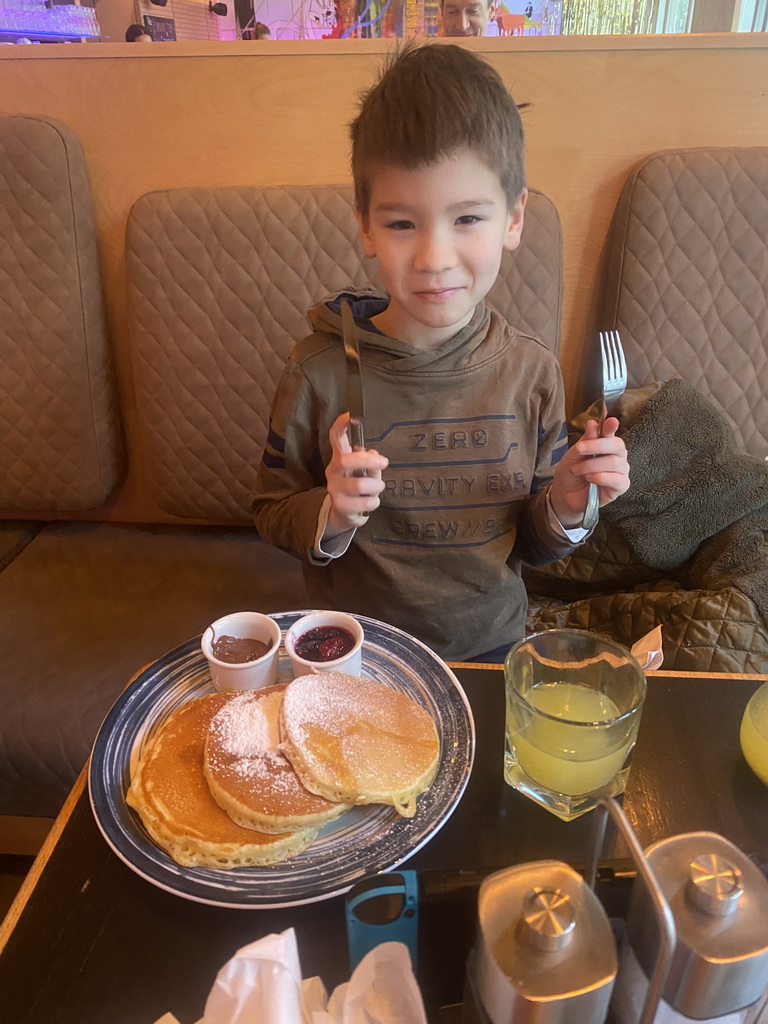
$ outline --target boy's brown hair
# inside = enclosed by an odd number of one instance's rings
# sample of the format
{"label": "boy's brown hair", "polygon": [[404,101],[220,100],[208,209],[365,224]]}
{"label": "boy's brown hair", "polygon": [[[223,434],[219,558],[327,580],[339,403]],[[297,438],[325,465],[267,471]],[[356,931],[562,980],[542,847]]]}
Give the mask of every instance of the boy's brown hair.
{"label": "boy's brown hair", "polygon": [[406,44],[387,61],[378,81],[364,94],[357,118],[350,124],[352,170],[357,208],[364,219],[368,217],[371,191],[371,176],[380,165],[413,169],[428,166],[463,149],[470,149],[492,172],[497,173],[511,209],[525,187],[523,127],[518,107],[498,73],[486,62],[458,45],[437,43]]}

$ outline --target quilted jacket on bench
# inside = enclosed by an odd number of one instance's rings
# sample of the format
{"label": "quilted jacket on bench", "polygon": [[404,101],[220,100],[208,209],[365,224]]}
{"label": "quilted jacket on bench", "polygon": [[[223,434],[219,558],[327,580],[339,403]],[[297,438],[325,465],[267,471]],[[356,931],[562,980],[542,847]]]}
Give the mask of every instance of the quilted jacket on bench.
{"label": "quilted jacket on bench", "polygon": [[[659,624],[663,630],[664,668],[687,671],[768,672],[768,464],[740,451],[732,430],[720,412],[688,382],[678,379],[627,392],[617,407],[633,473],[631,490],[604,509],[596,532],[570,558],[538,570],[524,570],[531,599],[527,626],[532,630],[566,626],[604,633],[629,646]],[[575,437],[590,413],[589,409],[572,424]]]}

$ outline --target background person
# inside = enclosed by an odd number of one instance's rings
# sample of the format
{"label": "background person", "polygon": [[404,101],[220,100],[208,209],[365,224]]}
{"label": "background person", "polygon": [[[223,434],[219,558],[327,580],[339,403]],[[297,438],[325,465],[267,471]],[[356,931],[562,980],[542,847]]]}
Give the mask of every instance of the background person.
{"label": "background person", "polygon": [[125,32],[125,42],[153,42],[153,38],[150,32],[143,26],[139,24],[131,24]]}
{"label": "background person", "polygon": [[485,36],[492,8],[492,0],[441,0],[441,14],[443,35],[447,37],[470,37]]}

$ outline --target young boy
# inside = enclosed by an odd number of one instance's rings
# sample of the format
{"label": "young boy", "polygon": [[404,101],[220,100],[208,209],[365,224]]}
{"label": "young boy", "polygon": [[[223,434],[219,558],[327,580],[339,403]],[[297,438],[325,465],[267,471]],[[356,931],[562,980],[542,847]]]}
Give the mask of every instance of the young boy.
{"label": "young boy", "polygon": [[[594,421],[576,445],[567,450],[561,374],[554,356],[535,340],[518,333],[482,302],[498,274],[502,251],[519,245],[526,198],[522,126],[517,106],[494,69],[455,44],[432,44],[402,49],[365,97],[351,131],[356,205],[365,254],[376,258],[387,296],[346,291],[309,312],[314,332],[293,351],[277,391],[254,508],[261,537],[301,559],[312,604],[360,613],[389,622],[418,637],[446,659],[462,660],[514,644],[523,634],[527,604],[519,563],[541,564],[566,556],[586,533],[580,529],[590,480],[599,486],[602,505],[629,488],[624,442],[614,436],[619,421],[607,419],[601,439]],[[340,312],[341,297],[351,302],[361,349],[367,450],[352,451],[347,434],[346,371]]]}

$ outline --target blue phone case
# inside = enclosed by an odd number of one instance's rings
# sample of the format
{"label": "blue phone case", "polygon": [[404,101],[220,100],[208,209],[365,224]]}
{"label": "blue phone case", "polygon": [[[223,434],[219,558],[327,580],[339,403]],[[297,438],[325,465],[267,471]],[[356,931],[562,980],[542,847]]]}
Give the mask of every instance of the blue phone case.
{"label": "blue phone case", "polygon": [[415,871],[408,870],[400,872],[391,872],[365,878],[350,889],[345,898],[345,909],[350,965],[352,971],[364,956],[379,943],[390,941],[400,941],[409,949],[414,974],[417,969],[418,923],[418,879]]}

